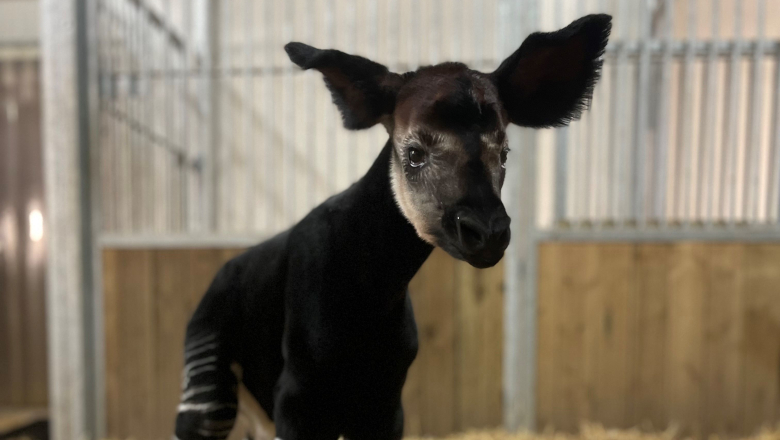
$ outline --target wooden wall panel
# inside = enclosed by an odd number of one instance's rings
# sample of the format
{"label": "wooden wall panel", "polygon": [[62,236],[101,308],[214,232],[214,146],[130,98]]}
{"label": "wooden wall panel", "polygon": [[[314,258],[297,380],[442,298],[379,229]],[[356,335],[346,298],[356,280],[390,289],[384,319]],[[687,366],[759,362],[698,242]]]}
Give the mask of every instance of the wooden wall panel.
{"label": "wooden wall panel", "polygon": [[637,348],[637,367],[633,373],[632,395],[633,413],[628,421],[628,425],[642,426],[649,430],[665,428],[668,420],[666,386],[665,380],[668,315],[668,283],[667,274],[671,263],[668,258],[671,252],[671,245],[663,244],[648,244],[637,248],[635,253],[636,271],[636,285],[638,306],[637,315],[637,332],[634,338]]}
{"label": "wooden wall panel", "polygon": [[[417,322],[420,348],[417,358],[418,390],[416,397],[419,401],[420,427],[421,433],[440,435],[452,432],[456,424],[455,417],[456,406],[455,395],[455,309],[455,260],[438,251],[426,263],[424,267],[409,288],[411,294]],[[423,276],[429,274],[435,276]]]}
{"label": "wooden wall panel", "polygon": [[[595,264],[599,269],[593,281],[598,287],[603,309],[601,319],[593,322],[600,335],[600,351],[583,352],[583,359],[593,353],[597,356],[598,380],[595,384],[595,400],[597,410],[590,419],[603,420],[607,426],[624,427],[627,423],[627,412],[630,403],[629,394],[629,372],[633,363],[631,357],[634,346],[629,343],[632,326],[636,320],[632,313],[635,309],[634,300],[634,263],[631,244],[590,245],[599,247]],[[586,315],[585,320],[589,321],[591,317]]]}
{"label": "wooden wall panel", "polygon": [[682,243],[674,247],[670,256],[669,287],[669,315],[667,337],[667,365],[666,380],[669,414],[673,420],[695,431],[699,428],[701,415],[702,340],[703,318],[702,314],[705,282],[705,250],[700,244]]}
{"label": "wooden wall panel", "polygon": [[456,267],[456,330],[458,334],[456,341],[456,401],[458,405],[456,415],[456,430],[463,430],[468,428],[497,426],[501,423],[502,403],[503,345],[503,320],[501,319],[503,307],[503,281],[504,273],[502,264],[483,270],[476,269],[463,262],[457,262]]}
{"label": "wooden wall panel", "polygon": [[769,245],[748,245],[745,250],[744,307],[744,336],[743,340],[744,360],[744,391],[743,396],[744,426],[750,430],[763,424],[775,423],[780,417],[780,377],[780,247]]}
{"label": "wooden wall panel", "polygon": [[556,316],[559,311],[559,296],[563,290],[563,283],[567,272],[562,271],[564,250],[562,246],[541,246],[539,250],[538,263],[539,270],[538,287],[538,330],[537,367],[537,428],[541,430],[553,429],[557,420],[555,414],[557,402],[555,385],[557,380],[555,355],[558,351],[558,333],[556,329],[556,323],[561,319]]}
{"label": "wooden wall panel", "polygon": [[[189,317],[220,266],[241,249],[109,250],[103,252],[105,305],[108,435],[117,438],[167,438],[171,433],[180,391],[184,331]],[[453,259],[441,251],[435,251],[410,285],[419,330],[420,352],[410,372],[403,396],[407,420],[406,427],[409,434],[443,434],[471,428],[495,427],[501,424],[503,320],[503,265],[487,270],[478,270]]]}
{"label": "wooden wall panel", "polygon": [[639,426],[649,430],[666,429],[671,423],[692,434],[745,434],[780,421],[780,244],[703,243],[682,242],[670,244],[544,243],[540,249],[539,284],[538,425],[573,431],[584,418],[613,427]]}
{"label": "wooden wall panel", "polygon": [[741,345],[744,335],[744,322],[743,305],[745,297],[744,273],[746,245],[727,243],[709,245],[709,270],[707,290],[708,294],[704,307],[705,323],[704,327],[703,388],[703,431],[724,434],[730,432],[739,432],[742,428],[743,382],[744,378],[742,349]]}

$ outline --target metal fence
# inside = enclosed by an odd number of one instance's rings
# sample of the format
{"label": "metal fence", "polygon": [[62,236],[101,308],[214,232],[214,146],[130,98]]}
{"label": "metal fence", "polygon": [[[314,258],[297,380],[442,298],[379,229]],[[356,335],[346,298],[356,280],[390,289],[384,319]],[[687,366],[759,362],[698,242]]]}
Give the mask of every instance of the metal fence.
{"label": "metal fence", "polygon": [[780,82],[777,2],[757,1],[679,1],[613,2],[616,27],[607,53],[603,79],[596,90],[592,109],[580,120],[544,139],[540,150],[542,179],[539,183],[540,199],[539,222],[543,228],[638,226],[675,227],[679,225],[777,225],[780,193],[780,137],[777,130],[780,105],[778,86]]}
{"label": "metal fence", "polygon": [[463,60],[476,69],[491,71],[532,29],[555,30],[587,12],[605,11],[615,15],[615,27],[591,110],[568,128],[537,134],[537,225],[544,230],[582,227],[777,224],[780,207],[780,136],[778,132],[778,67],[780,27],[778,3],[769,1],[627,0],[424,1],[400,0],[339,1],[163,0],[99,0],[98,15],[100,99],[100,149],[103,231],[110,234],[210,233],[268,235],[288,226],[329,195],[346,187],[365,171],[386,138],[381,128],[347,134],[317,73],[299,71],[288,61],[281,47],[292,39],[366,55],[400,72],[449,59]]}
{"label": "metal fence", "polygon": [[447,59],[465,60],[477,69],[490,70],[497,66],[499,12],[495,1],[422,2],[403,0],[340,1],[185,1],[147,2],[123,0],[100,0],[98,14],[101,135],[99,152],[102,171],[103,232],[122,235],[203,232],[266,235],[287,227],[321,201],[356,180],[366,170],[385,142],[386,135],[380,127],[351,134],[344,129],[317,72],[302,72],[288,60],[282,46],[293,39],[366,55],[400,72]]}

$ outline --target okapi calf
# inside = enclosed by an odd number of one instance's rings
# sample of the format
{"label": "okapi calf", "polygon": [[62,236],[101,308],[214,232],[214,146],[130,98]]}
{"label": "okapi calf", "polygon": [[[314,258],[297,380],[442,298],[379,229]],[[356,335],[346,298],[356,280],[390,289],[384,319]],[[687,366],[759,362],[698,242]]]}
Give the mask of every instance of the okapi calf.
{"label": "okapi calf", "polygon": [[509,219],[500,198],[508,150],[505,129],[511,123],[527,127],[559,127],[578,117],[593,93],[611,26],[609,15],[592,15],[581,18],[558,32],[533,34],[491,74],[477,72],[460,63],[448,62],[403,74],[393,73],[380,64],[335,50],[320,50],[298,42],[284,46],[291,60],[301,68],[320,70],[348,129],[364,129],[382,123],[390,137],[368,173],[344,192],[329,198],[290,229],[254,247],[226,264],[218,273],[187,327],[183,392],[176,422],[176,435],[180,440],[222,439],[228,435],[236,418],[238,380],[230,368],[234,362],[241,366],[243,384],[275,423],[277,439],[290,440],[400,439],[403,431],[402,388],[418,349],[417,332],[407,285],[436,245],[479,269],[493,266],[501,259],[510,239]]}

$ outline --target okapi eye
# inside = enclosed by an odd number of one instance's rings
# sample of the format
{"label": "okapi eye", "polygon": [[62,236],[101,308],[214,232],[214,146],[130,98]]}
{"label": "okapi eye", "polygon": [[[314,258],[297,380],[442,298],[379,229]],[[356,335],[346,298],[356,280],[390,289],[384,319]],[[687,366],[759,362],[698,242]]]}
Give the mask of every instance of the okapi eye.
{"label": "okapi eye", "polygon": [[423,165],[425,159],[425,155],[424,151],[418,148],[412,147],[408,149],[408,153],[409,164],[413,167],[419,167]]}
{"label": "okapi eye", "polygon": [[505,168],[507,159],[508,158],[508,154],[510,150],[507,148],[506,148],[502,150],[500,158],[501,164],[502,167]]}

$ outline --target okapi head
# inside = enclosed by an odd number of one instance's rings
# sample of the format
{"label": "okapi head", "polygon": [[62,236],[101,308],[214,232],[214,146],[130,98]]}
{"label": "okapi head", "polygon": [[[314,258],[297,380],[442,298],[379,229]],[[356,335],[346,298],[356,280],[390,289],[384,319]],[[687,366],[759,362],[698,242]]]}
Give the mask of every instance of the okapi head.
{"label": "okapi head", "polygon": [[302,43],[289,43],[284,47],[292,61],[304,69],[315,69],[321,72],[348,129],[364,129],[382,123],[388,131],[393,148],[390,174],[396,203],[422,239],[445,250],[454,257],[481,268],[493,266],[501,259],[510,239],[509,218],[500,198],[508,152],[506,130],[508,124],[537,128],[562,126],[579,117],[589,100],[600,73],[601,60],[611,28],[611,17],[607,15],[588,15],[555,32],[531,34],[493,73],[478,72],[461,63],[447,62],[401,74],[390,72],[385,66],[361,57],[334,50],[320,50]]}

